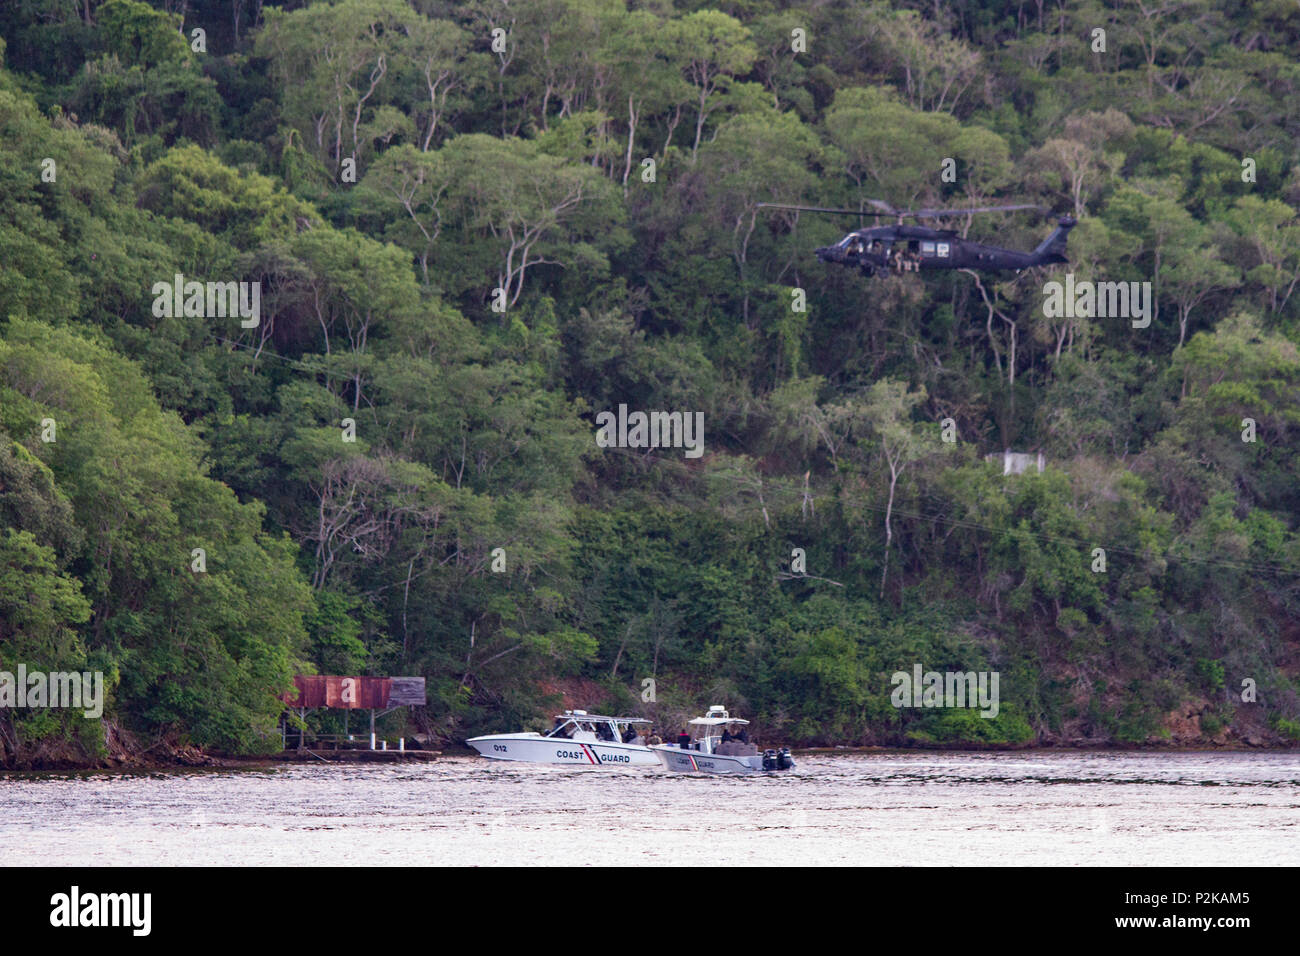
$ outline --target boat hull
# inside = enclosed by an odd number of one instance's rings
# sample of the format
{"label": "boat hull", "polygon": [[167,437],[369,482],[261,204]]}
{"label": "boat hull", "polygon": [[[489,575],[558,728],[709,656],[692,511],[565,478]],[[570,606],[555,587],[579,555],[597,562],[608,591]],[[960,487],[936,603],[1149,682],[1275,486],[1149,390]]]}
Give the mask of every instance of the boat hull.
{"label": "boat hull", "polygon": [[740,756],[708,754],[666,745],[651,748],[661,765],[671,771],[685,773],[738,774],[751,774],[764,772],[762,754]]}
{"label": "boat hull", "polygon": [[533,733],[479,736],[466,742],[480,754],[489,759],[567,765],[611,767],[624,766],[655,766],[659,762],[650,748],[641,745],[600,741],[576,741],[564,738],[550,738]]}

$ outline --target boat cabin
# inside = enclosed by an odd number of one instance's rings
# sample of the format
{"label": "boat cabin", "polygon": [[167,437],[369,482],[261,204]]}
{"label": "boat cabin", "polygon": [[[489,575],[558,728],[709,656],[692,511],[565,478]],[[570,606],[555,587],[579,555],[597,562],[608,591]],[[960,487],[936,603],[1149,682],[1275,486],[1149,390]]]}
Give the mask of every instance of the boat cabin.
{"label": "boat cabin", "polygon": [[545,736],[551,738],[563,738],[581,742],[619,742],[631,744],[644,745],[644,736],[641,732],[641,725],[649,725],[652,721],[642,718],[616,717],[589,714],[583,710],[571,710],[555,716],[555,726]]}

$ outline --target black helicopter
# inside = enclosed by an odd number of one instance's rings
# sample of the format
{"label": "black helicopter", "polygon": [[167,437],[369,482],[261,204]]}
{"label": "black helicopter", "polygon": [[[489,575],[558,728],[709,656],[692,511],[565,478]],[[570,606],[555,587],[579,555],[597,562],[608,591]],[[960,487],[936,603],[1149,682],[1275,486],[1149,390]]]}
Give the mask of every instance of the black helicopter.
{"label": "black helicopter", "polygon": [[928,209],[897,211],[881,200],[866,200],[879,211],[825,208],[773,203],[758,203],[758,207],[777,208],[819,213],[896,219],[896,224],[863,228],[850,232],[837,244],[816,249],[817,258],[825,262],[859,267],[864,275],[871,276],[878,270],[891,270],[897,273],[944,269],[968,269],[990,272],[1023,269],[1040,265],[1066,262],[1066,244],[1069,232],[1077,222],[1069,215],[1059,217],[1057,228],[1031,254],[983,244],[962,238],[954,230],[902,224],[904,219],[922,220],[999,211],[1042,210],[1034,205],[1011,205],[956,209]]}

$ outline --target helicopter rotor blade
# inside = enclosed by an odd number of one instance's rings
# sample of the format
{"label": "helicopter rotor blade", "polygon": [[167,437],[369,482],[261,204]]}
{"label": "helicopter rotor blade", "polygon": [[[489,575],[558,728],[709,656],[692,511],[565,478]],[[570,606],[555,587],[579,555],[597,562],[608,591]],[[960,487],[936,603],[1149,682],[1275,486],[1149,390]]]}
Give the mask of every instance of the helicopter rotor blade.
{"label": "helicopter rotor blade", "polygon": [[904,212],[897,214],[901,217],[921,219],[940,218],[946,216],[955,216],[980,213],[1017,211],[1024,210],[1043,210],[1044,207],[1030,204],[1018,204],[1016,205],[990,206],[959,209],[924,209]]}
{"label": "helicopter rotor blade", "polygon": [[875,212],[842,208],[817,207],[777,203],[760,202],[755,205],[760,208],[775,208],[829,214],[874,217],[895,216],[894,212]]}
{"label": "helicopter rotor blade", "polygon": [[963,208],[929,208],[914,210],[897,210],[884,201],[876,199],[866,199],[865,202],[877,207],[880,211],[761,202],[755,204],[759,208],[773,208],[834,215],[897,219],[900,223],[905,219],[923,220],[986,213],[1031,210],[1044,211],[1045,207],[1033,204],[1020,204]]}

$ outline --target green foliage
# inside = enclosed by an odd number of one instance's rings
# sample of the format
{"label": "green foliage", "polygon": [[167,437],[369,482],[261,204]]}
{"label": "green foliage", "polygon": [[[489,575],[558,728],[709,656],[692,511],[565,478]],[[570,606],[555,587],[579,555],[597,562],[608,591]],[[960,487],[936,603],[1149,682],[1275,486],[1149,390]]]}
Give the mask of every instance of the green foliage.
{"label": "green foliage", "polygon": [[108,50],[129,65],[138,65],[150,68],[181,61],[188,54],[188,47],[180,32],[183,16],[154,10],[149,4],[135,0],[109,0],[97,10],[97,19],[104,33]]}
{"label": "green foliage", "polygon": [[[45,444],[24,433],[53,478],[54,490],[69,502],[85,542],[69,555],[81,581],[55,576],[53,551],[37,549],[31,532],[7,530],[12,555],[7,565],[32,581],[5,593],[27,596],[26,610],[4,615],[23,639],[53,647],[73,624],[90,624],[79,637],[89,652],[103,651],[123,679],[112,708],[123,722],[142,731],[237,750],[263,748],[280,710],[274,695],[288,684],[305,642],[302,620],[312,598],[293,565],[294,545],[261,531],[262,506],[239,504],[229,490],[206,477],[198,456],[199,443],[173,414],[160,410],[134,364],[89,339],[33,322],[13,320],[0,350],[5,403],[28,409],[31,419],[52,418],[58,425],[57,440]],[[202,547],[207,555],[206,572],[192,572],[192,548]],[[41,647],[26,652],[20,640],[14,648],[38,661]]]}
{"label": "green foliage", "polygon": [[1206,685],[1206,689],[1212,693],[1222,690],[1224,686],[1225,669],[1222,662],[1216,660],[1198,659],[1195,664],[1195,672]]}
{"label": "green foliage", "polygon": [[[278,696],[296,671],[425,675],[431,705],[411,719],[440,738],[527,724],[561,702],[645,709],[666,722],[720,699],[791,742],[1014,746],[1045,740],[1145,743],[1167,737],[1172,711],[1198,705],[1208,737],[1246,726],[1227,703],[1245,675],[1260,681],[1277,739],[1294,736],[1300,708],[1287,651],[1297,613],[1300,391],[1299,11],[1286,4],[1187,3],[1046,8],[875,2],[626,4],[615,0],[331,0],[217,12],[213,3],[33,1],[0,7],[0,662],[48,660],[111,674],[107,718],[140,738],[255,751],[277,745]],[[1032,202],[1077,216],[1068,266],[1014,276],[864,277],[819,266],[809,254],[852,224],[759,207],[762,202],[858,207],[872,198],[914,208]],[[1003,674],[1001,713],[893,708],[888,676],[915,665]],[[1152,282],[1153,323],[1043,314],[1042,284],[1068,270],[1078,279]],[[616,408],[704,413],[706,451],[596,447],[592,416]],[[261,322],[153,316],[151,287],[180,273],[200,281],[260,281]],[[1031,216],[954,218],[961,235],[1029,250],[1046,234]],[[103,742],[77,721],[34,711],[1,728],[6,740]],[[1003,450],[1045,454],[1045,471],[1002,475]],[[1103,21],[1113,45],[1103,62],[1080,39]],[[644,678],[657,680],[661,704],[640,701]],[[194,28],[207,31],[208,52],[190,50]]]}
{"label": "green foliage", "polygon": [[977,709],[942,709],[936,717],[929,721],[922,722],[921,727],[907,732],[907,737],[919,743],[1007,745],[1021,745],[1031,742],[1035,736],[1028,722],[1023,716],[1012,711],[1001,712],[994,718],[985,718]]}

